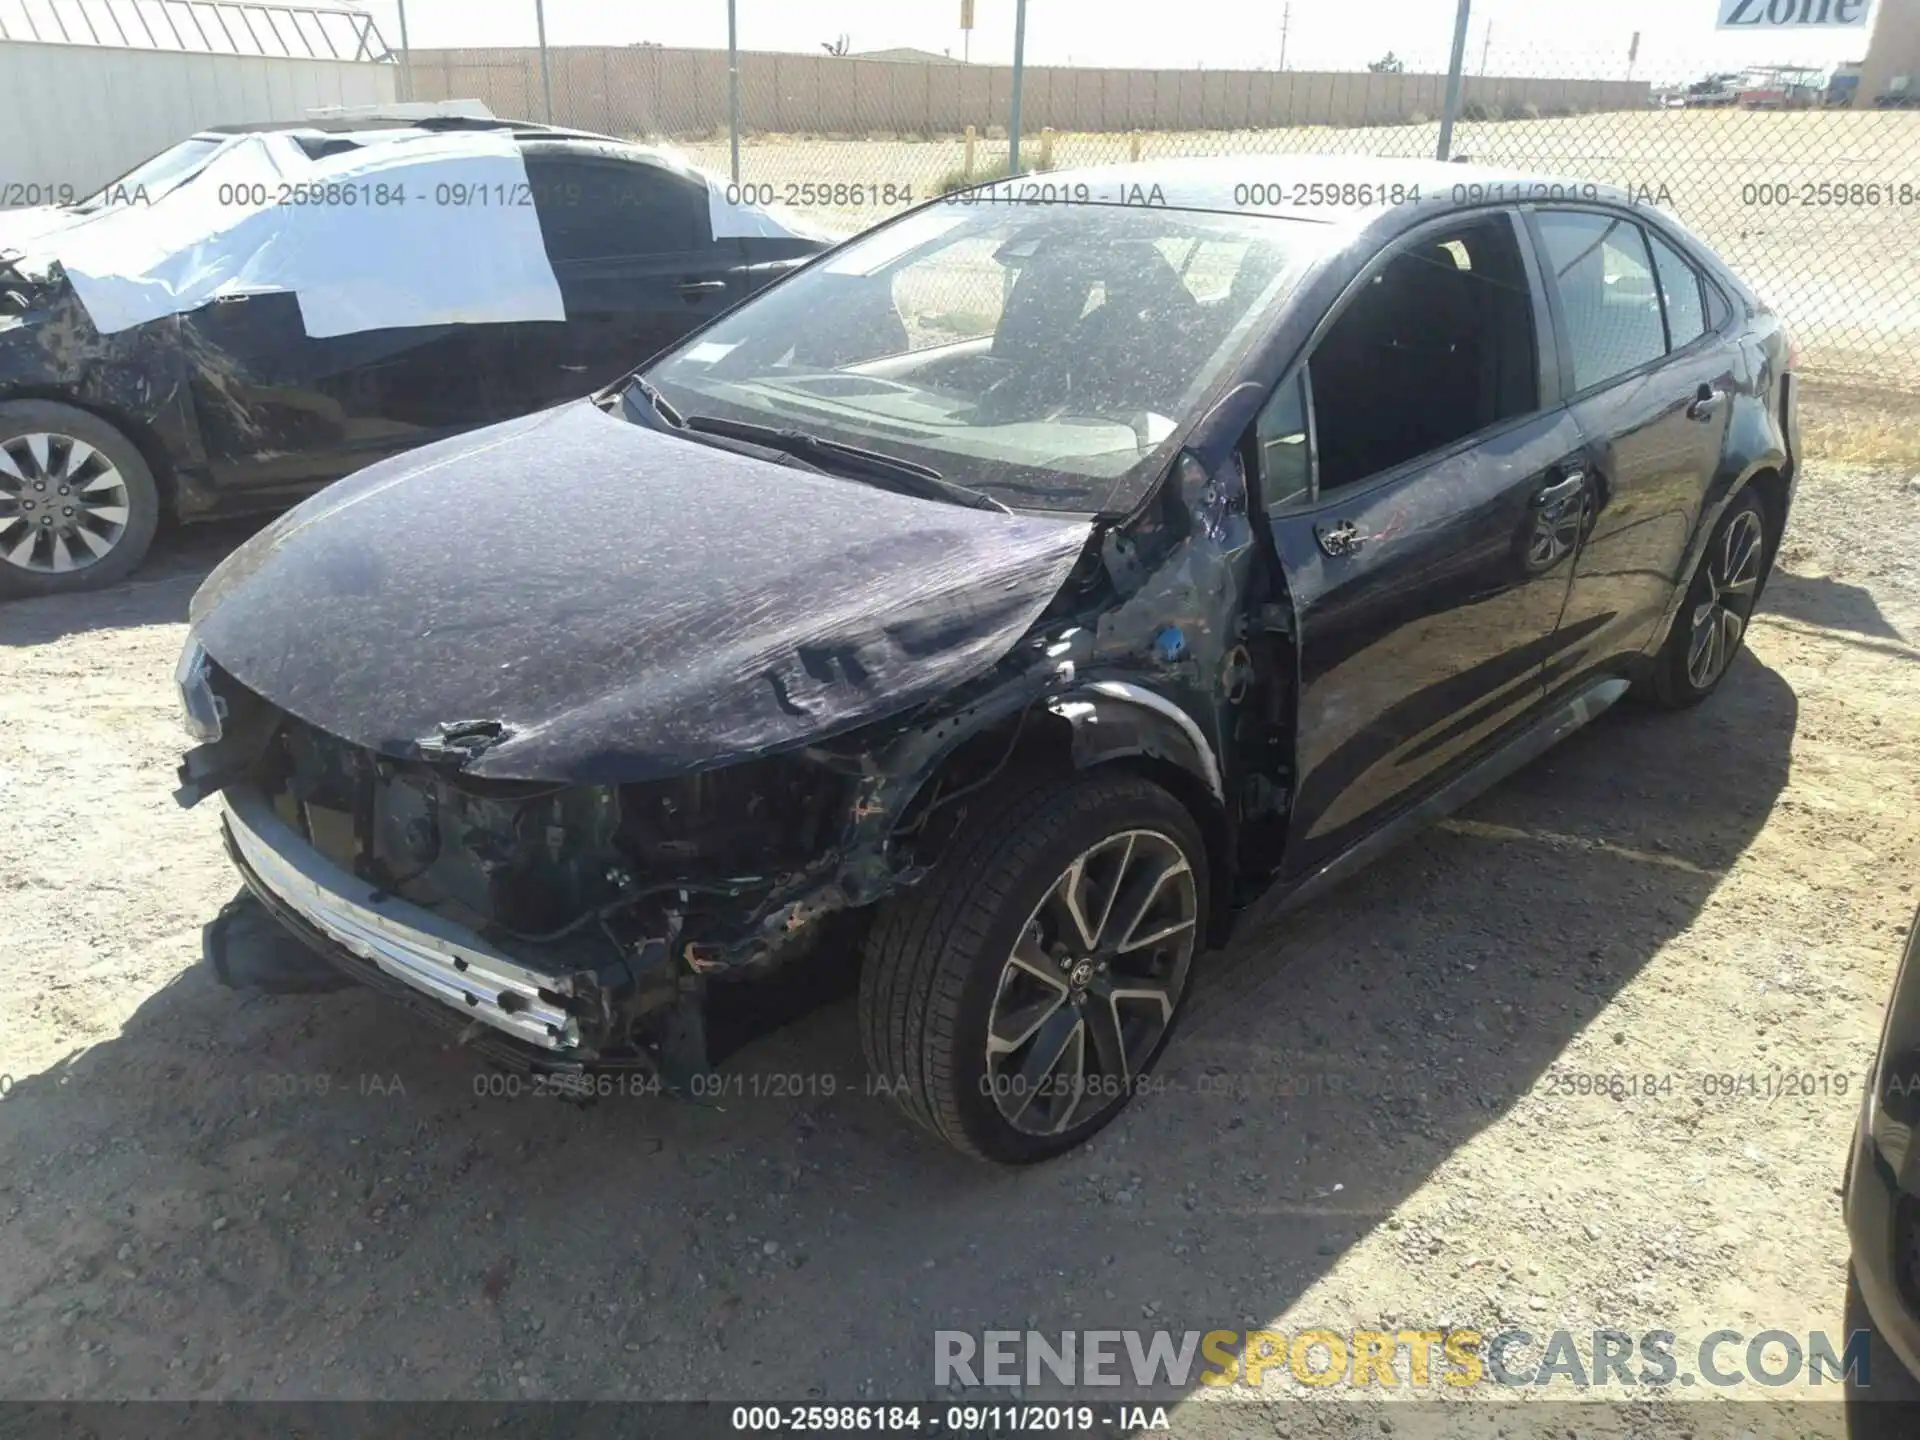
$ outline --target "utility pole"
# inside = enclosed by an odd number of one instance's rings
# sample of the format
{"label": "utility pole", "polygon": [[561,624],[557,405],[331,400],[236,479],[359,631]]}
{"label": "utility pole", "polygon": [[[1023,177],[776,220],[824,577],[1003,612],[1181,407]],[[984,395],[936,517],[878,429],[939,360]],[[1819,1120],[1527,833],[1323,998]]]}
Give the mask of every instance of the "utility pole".
{"label": "utility pole", "polygon": [[1493,29],[1493,23],[1490,18],[1486,25],[1483,38],[1483,49],[1478,74],[1483,77],[1486,73]]}
{"label": "utility pole", "polygon": [[544,17],[544,0],[535,0],[535,4],[544,106],[544,120],[551,125],[553,116],[549,64]]}
{"label": "utility pole", "polygon": [[731,176],[736,187],[740,182],[740,139],[736,0],[728,0],[727,14],[728,22],[728,92],[731,169]]}
{"label": "utility pole", "polygon": [[1290,3],[1285,3],[1283,7],[1280,42],[1280,52],[1278,69],[1283,72],[1287,69],[1287,54],[1290,26]]}
{"label": "utility pole", "polygon": [[401,76],[402,100],[411,101],[414,97],[414,91],[406,10],[406,0],[398,0],[398,18],[401,46]]}
{"label": "utility pole", "polygon": [[1010,122],[1009,130],[1010,148],[1008,172],[1011,177],[1020,173],[1020,146],[1022,95],[1024,78],[1024,41],[1028,0],[1017,0],[1015,45],[1013,63]]}
{"label": "utility pole", "polygon": [[1462,72],[1470,13],[1470,0],[1459,0],[1444,101],[1444,109],[1438,138],[1436,156],[1441,162],[1449,159],[1453,128],[1459,112],[1461,93],[1463,86]]}

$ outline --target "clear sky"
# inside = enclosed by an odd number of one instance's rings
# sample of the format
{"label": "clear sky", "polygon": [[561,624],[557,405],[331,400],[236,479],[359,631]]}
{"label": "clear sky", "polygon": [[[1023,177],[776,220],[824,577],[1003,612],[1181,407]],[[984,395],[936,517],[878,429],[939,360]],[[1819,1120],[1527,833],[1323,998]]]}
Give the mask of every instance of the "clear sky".
{"label": "clear sky", "polygon": [[[1287,68],[1357,69],[1391,49],[1413,69],[1445,69],[1456,9],[1451,0],[1029,0],[1027,54],[1030,63],[1136,66],[1277,67],[1285,16]],[[1626,75],[1631,37],[1642,33],[1635,78],[1670,79],[1764,63],[1828,64],[1862,57],[1865,31],[1735,34],[1715,31],[1717,0],[1473,0],[1467,54],[1468,72],[1525,73],[1617,78]],[[844,33],[855,52],[904,46],[962,55],[958,0],[737,0],[741,48],[813,52]],[[726,0],[544,0],[549,44],[726,46]],[[416,46],[531,45],[535,38],[535,0],[405,0],[410,40]],[[1005,64],[1012,56],[1015,0],[977,0],[971,58]],[[358,0],[377,18],[391,45],[399,47],[398,0]]]}

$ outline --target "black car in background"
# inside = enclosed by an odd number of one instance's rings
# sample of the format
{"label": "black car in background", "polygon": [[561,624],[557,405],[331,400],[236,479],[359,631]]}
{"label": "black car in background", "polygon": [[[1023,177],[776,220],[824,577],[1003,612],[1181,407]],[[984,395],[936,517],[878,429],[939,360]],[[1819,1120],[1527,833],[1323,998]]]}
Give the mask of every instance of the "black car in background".
{"label": "black car in background", "polygon": [[546,131],[565,134],[550,126],[454,113],[460,106],[441,114],[431,104],[400,107],[370,107],[298,120],[279,120],[212,126],[194,133],[153,154],[89,194],[70,193],[58,202],[0,209],[0,256],[28,252],[59,232],[122,208],[150,205],[184,184],[191,183],[217,154],[243,136],[284,132],[299,135],[311,154],[333,145],[362,143],[380,134],[419,129],[497,128],[509,124],[521,132]]}
{"label": "black car in background", "polygon": [[706,999],[825,955],[861,953],[859,1020],[871,1069],[916,1121],[962,1150],[1004,1162],[1036,1161],[1083,1141],[1128,1102],[1167,1042],[1205,952],[1256,897],[1296,904],[1597,716],[1632,687],[1669,708],[1701,702],[1728,676],[1787,524],[1797,470],[1791,345],[1782,321],[1685,229],[1612,189],[1433,163],[1297,158],[1182,161],[1014,180],[914,210],[826,254],[607,392],[377,467],[313,499],[232,554],[196,595],[178,678],[191,733],[180,800],[223,793],[226,845],[257,901],[348,974],[411,1002],[499,1062],[573,1078],[613,1072],[683,1081],[707,1067]]}
{"label": "black car in background", "polygon": [[1920,1147],[1913,1143],[1920,1125],[1920,914],[1916,914],[1895,978],[1876,1055],[1867,1077],[1859,1122],[1847,1162],[1844,1206],[1850,1241],[1853,1276],[1877,1331],[1910,1373],[1920,1377]]}
{"label": "black car in background", "polygon": [[[828,238],[768,222],[762,235],[714,234],[708,180],[664,153],[593,134],[502,121],[446,118],[376,124],[351,121],[206,132],[161,155],[168,191],[209,183],[178,172],[219,152],[232,135],[285,134],[316,162],[367,146],[406,147],[422,136],[510,134],[526,166],[524,194],[458,198],[533,207],[564,305],[565,320],[408,326],[321,337],[308,335],[293,293],[234,296],[111,334],[98,334],[72,284],[40,256],[91,225],[126,223],[125,213],[22,240],[22,253],[0,257],[0,597],[73,591],[112,582],[135,569],[162,518],[185,521],[283,506],[369,463],[435,439],[539,409],[603,385],[830,243]],[[485,267],[485,254],[446,254],[447,267]],[[376,275],[384,257],[374,243],[363,262]]]}

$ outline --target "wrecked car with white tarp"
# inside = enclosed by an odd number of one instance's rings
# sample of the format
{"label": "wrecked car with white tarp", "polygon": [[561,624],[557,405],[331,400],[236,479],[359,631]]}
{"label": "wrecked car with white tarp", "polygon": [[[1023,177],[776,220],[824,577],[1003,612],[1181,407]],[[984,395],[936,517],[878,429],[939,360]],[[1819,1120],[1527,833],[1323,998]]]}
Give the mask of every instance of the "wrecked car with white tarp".
{"label": "wrecked car with white tarp", "polygon": [[830,243],[830,238],[726,198],[726,187],[668,153],[584,133],[475,118],[363,127],[286,127],[212,138],[188,182],[26,238],[0,261],[0,596],[64,592],[113,581],[134,569],[159,523],[281,507],[363,465],[448,435],[550,406],[604,384]]}

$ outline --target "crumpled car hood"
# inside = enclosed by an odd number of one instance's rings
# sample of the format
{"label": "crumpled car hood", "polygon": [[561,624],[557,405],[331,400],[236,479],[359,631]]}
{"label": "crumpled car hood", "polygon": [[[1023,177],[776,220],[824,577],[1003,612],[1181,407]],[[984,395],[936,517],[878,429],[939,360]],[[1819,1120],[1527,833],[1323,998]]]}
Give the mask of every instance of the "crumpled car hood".
{"label": "crumpled car hood", "polygon": [[910,498],[653,432],[579,402],[420,449],[334,484],[243,545],[209,577],[192,603],[196,636],[223,669],[277,706],[357,745],[404,757],[448,723],[498,721],[505,733],[466,764],[465,773],[491,778],[608,782],[663,778],[791,747],[901,712],[987,670],[1010,650],[1055,596],[1086,544],[1091,521],[1010,516]]}

